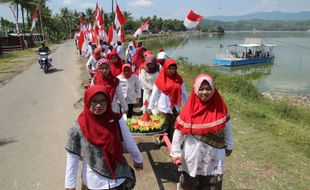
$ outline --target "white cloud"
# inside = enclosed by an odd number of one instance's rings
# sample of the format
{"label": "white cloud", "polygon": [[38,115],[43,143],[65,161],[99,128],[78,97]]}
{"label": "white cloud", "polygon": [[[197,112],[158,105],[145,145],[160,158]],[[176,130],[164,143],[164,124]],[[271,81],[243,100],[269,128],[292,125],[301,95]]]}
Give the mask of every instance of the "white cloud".
{"label": "white cloud", "polygon": [[127,5],[130,7],[144,7],[149,6],[153,4],[152,1],[153,0],[137,0],[132,2],[131,2]]}
{"label": "white cloud", "polygon": [[88,2],[84,2],[79,6],[85,9],[90,8],[94,9],[95,8],[95,4],[93,3],[88,3],[90,2],[86,3]]}
{"label": "white cloud", "polygon": [[64,0],[63,4],[65,5],[73,3],[73,0]]}

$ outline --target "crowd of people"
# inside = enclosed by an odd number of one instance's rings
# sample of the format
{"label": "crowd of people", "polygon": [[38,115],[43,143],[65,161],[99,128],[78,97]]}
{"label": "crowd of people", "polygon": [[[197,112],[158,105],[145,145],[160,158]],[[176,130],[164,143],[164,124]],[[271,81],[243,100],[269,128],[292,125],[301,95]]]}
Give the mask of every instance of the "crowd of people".
{"label": "crowd of people", "polygon": [[[212,76],[205,74],[198,75],[195,79],[190,95],[188,96],[182,76],[178,72],[178,66],[177,61],[169,57],[164,48],[160,48],[157,55],[143,46],[141,42],[137,44],[133,41],[129,43],[125,52],[122,42],[108,45],[106,42],[100,41],[99,46],[90,43],[87,51],[83,56],[87,57],[86,69],[89,74],[90,82],[85,92],[84,99],[84,108],[70,129],[66,146],[67,156],[67,164],[65,180],[65,189],[72,190],[76,188],[79,161],[82,161],[82,180],[84,189],[113,189],[118,190],[133,189],[136,181],[134,171],[123,155],[123,146],[133,159],[133,168],[138,169],[143,169],[143,160],[140,152],[125,122],[126,118],[131,118],[134,114],[134,107],[139,107],[143,113],[163,116],[165,120],[165,127],[172,144],[170,155],[174,164],[178,166],[181,175],[177,188],[189,190],[222,189],[222,183],[225,157],[231,154],[233,147],[233,139],[229,113],[225,103],[215,86]],[[155,143],[162,144],[162,139],[158,138]]]}

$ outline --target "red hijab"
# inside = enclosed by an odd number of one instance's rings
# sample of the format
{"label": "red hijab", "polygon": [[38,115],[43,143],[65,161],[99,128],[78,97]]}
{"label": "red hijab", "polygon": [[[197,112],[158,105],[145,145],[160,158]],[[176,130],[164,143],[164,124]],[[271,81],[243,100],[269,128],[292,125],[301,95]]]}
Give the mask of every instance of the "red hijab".
{"label": "red hijab", "polygon": [[[225,125],[230,119],[226,105],[218,91],[214,85],[213,78],[209,75],[205,74],[201,74],[196,77],[194,83],[191,93],[187,102],[180,113],[175,124],[175,128],[179,129],[183,134],[193,134],[198,135],[210,133],[215,133],[219,131],[225,127]],[[200,100],[198,96],[198,91],[201,85],[204,80],[208,81],[212,89],[212,95],[210,99],[205,102]]]}
{"label": "red hijab", "polygon": [[[122,71],[122,67],[123,63],[121,59],[118,55],[116,49],[113,49],[109,55],[108,58],[110,61],[110,70],[113,76],[115,77],[119,75],[119,73],[120,75]],[[112,56],[116,56],[117,58],[117,62],[115,63],[112,62]]]}
{"label": "red hijab", "polygon": [[117,87],[119,83],[119,79],[115,77],[111,74],[111,70],[108,75],[109,76],[103,76],[100,70],[101,66],[104,64],[110,66],[109,62],[107,59],[103,58],[99,60],[97,64],[97,70],[95,71],[94,78],[94,84],[97,85],[101,85],[105,87],[108,91],[110,93],[108,93],[111,100],[113,100],[114,95],[116,91],[116,87]]}
{"label": "red hijab", "polygon": [[138,75],[138,74],[140,67],[144,62],[144,58],[142,52],[147,50],[142,46],[143,47],[138,47],[136,50],[136,52],[134,56],[133,55],[133,59],[132,61],[135,66],[135,74]]}
{"label": "red hijab", "polygon": [[[95,85],[90,87],[85,91],[84,100],[84,110],[80,114],[78,118],[78,122],[82,131],[83,135],[87,141],[94,145],[98,147],[102,150],[103,157],[107,165],[112,176],[115,177],[115,171],[117,163],[123,163],[124,159],[122,153],[122,147],[118,125],[119,120],[121,117],[120,115],[113,112],[111,108],[111,101],[108,95],[107,90],[103,86]],[[90,103],[93,96],[98,93],[102,93],[106,96],[107,102],[107,106],[106,110],[103,115],[98,116],[93,114],[90,110]]]}
{"label": "red hijab", "polygon": [[[121,75],[127,79],[129,79],[132,75],[131,65],[129,64],[124,64],[122,67],[122,71]],[[130,72],[129,76],[127,77],[126,77],[124,72],[125,68],[129,68]]]}
{"label": "red hijab", "polygon": [[171,106],[173,109],[175,105],[179,105],[180,107],[181,101],[181,85],[183,84],[183,80],[181,76],[177,73],[177,69],[174,75],[170,76],[168,74],[168,67],[172,65],[175,65],[173,66],[177,67],[176,61],[172,59],[167,59],[164,64],[164,65],[157,78],[155,81],[155,83],[159,90],[170,98]]}

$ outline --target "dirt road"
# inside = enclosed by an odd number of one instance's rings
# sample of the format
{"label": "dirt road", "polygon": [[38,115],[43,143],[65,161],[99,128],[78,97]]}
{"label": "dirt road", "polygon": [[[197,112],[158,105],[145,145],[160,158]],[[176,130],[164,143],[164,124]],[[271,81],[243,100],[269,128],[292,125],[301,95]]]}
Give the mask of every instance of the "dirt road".
{"label": "dirt road", "polygon": [[[51,56],[53,59],[53,67],[50,73],[46,74],[40,69],[38,64],[35,64],[8,83],[0,88],[0,189],[7,189],[12,190],[16,189],[31,190],[41,189],[48,190],[55,190],[64,189],[64,181],[66,158],[64,147],[66,141],[68,129],[81,111],[74,108],[73,104],[81,98],[82,90],[80,87],[80,66],[77,60],[79,56],[75,50],[73,41],[67,41],[56,50]],[[137,171],[137,185],[135,189],[176,189],[175,183],[177,179],[175,167],[170,164],[166,147],[158,147],[154,145],[152,137],[141,140],[137,140],[139,147],[143,152],[145,167],[144,171]]]}
{"label": "dirt road", "polygon": [[64,147],[67,135],[67,129],[71,126],[79,111],[74,109],[73,105],[81,96],[79,75],[80,71],[76,61],[77,57],[74,50],[72,41],[68,41],[57,49],[51,56],[53,59],[53,67],[50,73],[46,74],[40,69],[38,64],[33,65],[0,89],[0,185],[0,189],[47,189],[63,189],[64,184],[63,181],[65,169],[65,154]]}

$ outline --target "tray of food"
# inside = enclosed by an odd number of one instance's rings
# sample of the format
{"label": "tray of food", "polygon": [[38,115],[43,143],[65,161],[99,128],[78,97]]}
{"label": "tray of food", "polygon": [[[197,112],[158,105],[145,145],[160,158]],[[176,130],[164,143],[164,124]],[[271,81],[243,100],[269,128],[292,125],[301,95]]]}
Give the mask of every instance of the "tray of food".
{"label": "tray of food", "polygon": [[166,128],[164,124],[165,122],[165,120],[163,116],[156,116],[145,113],[144,115],[140,116],[133,116],[132,118],[128,118],[126,121],[127,124],[131,133],[134,135],[139,136],[153,135],[162,133],[166,131]]}

